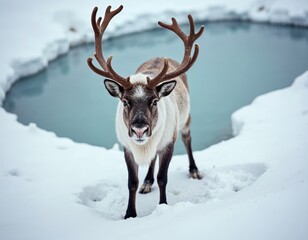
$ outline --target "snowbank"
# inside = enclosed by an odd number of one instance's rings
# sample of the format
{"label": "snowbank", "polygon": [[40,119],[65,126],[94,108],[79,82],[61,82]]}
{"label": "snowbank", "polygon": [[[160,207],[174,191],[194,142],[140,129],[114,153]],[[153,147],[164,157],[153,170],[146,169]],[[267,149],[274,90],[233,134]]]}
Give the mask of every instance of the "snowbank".
{"label": "snowbank", "polygon": [[[0,206],[0,239],[121,239],[125,238],[144,239],[158,239],[164,236],[177,239],[197,238],[218,239],[306,239],[308,232],[306,225],[308,218],[305,210],[308,199],[308,148],[308,71],[294,81],[293,86],[258,97],[252,104],[237,111],[231,116],[235,138],[195,153],[196,160],[205,177],[201,182],[187,178],[187,156],[174,156],[170,169],[168,191],[169,206],[158,205],[158,189],[154,187],[153,192],[147,195],[138,195],[137,204],[138,218],[125,221],[121,219],[126,207],[127,197],[126,183],[127,175],[121,152],[77,143],[65,138],[59,138],[54,134],[38,128],[33,124],[25,126],[17,122],[15,116],[0,108],[0,187],[1,191]],[[38,0],[24,1],[2,1],[0,14],[5,33],[0,39],[2,57],[0,61],[0,103],[4,99],[5,93],[19,77],[34,73],[47,66],[49,61],[68,51],[70,46],[93,40],[89,24],[89,14],[94,5],[98,5],[102,11],[106,6],[100,1],[79,2],[68,0],[56,2]],[[213,1],[177,1],[176,7],[171,1],[158,4],[154,2],[139,3],[135,0],[125,2],[124,14],[118,16],[109,32],[109,37],[156,26],[156,20],[167,20],[174,16],[183,20],[188,12],[192,12],[199,20],[241,19],[266,22],[308,26],[308,5],[306,0],[288,0],[267,1],[263,0]],[[112,1],[112,6],[117,6],[124,1]],[[141,169],[140,179],[145,173],[145,169]]]}

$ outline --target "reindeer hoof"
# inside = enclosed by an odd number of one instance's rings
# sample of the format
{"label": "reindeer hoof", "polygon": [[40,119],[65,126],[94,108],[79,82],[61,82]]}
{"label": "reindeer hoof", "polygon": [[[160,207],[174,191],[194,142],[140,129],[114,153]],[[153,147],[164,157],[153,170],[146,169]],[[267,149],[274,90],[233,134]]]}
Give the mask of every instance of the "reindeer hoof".
{"label": "reindeer hoof", "polygon": [[150,192],[151,192],[152,183],[148,182],[150,181],[145,181],[141,187],[140,188],[139,193],[142,194],[146,194]]}
{"label": "reindeer hoof", "polygon": [[131,211],[127,210],[126,215],[125,213],[124,219],[133,218],[137,217],[136,211]]}
{"label": "reindeer hoof", "polygon": [[203,177],[198,170],[199,169],[195,169],[190,171],[190,175],[189,176],[194,179],[198,179],[199,180],[203,178]]}

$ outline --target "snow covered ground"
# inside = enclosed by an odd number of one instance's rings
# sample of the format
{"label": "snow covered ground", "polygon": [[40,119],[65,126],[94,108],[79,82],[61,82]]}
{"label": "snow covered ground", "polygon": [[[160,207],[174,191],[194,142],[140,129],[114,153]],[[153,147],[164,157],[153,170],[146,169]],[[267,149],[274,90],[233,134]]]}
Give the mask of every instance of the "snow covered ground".
{"label": "snow covered ground", "polygon": [[[252,104],[237,111],[232,117],[235,138],[195,153],[196,162],[205,177],[200,182],[187,178],[187,156],[175,156],[170,167],[167,193],[169,205],[158,205],[158,188],[154,187],[151,194],[137,196],[138,219],[122,220],[128,197],[126,187],[127,175],[122,153],[116,148],[109,150],[84,144],[78,144],[68,139],[56,137],[53,133],[37,128],[35,124],[24,126],[16,121],[16,117],[0,107],[0,239],[124,239],[162,239],[166,238],[179,239],[197,238],[206,239],[308,239],[306,204],[308,200],[308,71],[295,80],[294,84],[288,88],[266,94],[257,98]],[[89,22],[89,15],[94,5],[98,5],[102,11],[108,3],[101,1],[79,1],[65,0],[58,2],[37,0],[21,1],[15,0],[9,1],[1,0],[0,17],[4,30],[0,40],[1,55],[0,66],[0,103],[4,99],[5,93],[19,77],[34,73],[47,65],[49,61],[68,51],[70,46],[93,40]],[[308,2],[304,0],[245,0],[229,1],[225,0],[195,1],[166,1],[162,3],[131,0],[127,1],[111,1],[115,8],[121,3],[125,5],[123,13],[119,15],[110,27],[109,37],[156,26],[156,20],[166,20],[173,16],[185,21],[187,12],[191,12],[200,20],[238,19],[308,26]],[[144,177],[146,169],[141,168],[140,179]]]}

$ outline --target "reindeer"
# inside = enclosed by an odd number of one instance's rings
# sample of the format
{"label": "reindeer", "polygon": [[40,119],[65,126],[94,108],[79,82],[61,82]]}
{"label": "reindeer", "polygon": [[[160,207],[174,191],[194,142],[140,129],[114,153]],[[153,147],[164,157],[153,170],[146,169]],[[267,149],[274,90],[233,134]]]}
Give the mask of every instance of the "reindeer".
{"label": "reindeer", "polygon": [[[190,26],[190,34],[186,35],[180,28],[175,18],[172,18],[172,24],[158,23],[161,27],[174,31],[184,43],[185,51],[181,64],[169,58],[154,58],[142,64],[132,76],[125,78],[116,73],[112,66],[112,56],[105,60],[102,49],[102,37],[111,19],[123,9],[122,5],[115,10],[111,11],[111,6],[107,7],[103,21],[101,17],[96,18],[98,7],[93,8],[91,19],[95,37],[95,57],[102,69],[98,68],[92,63],[93,59],[89,56],[87,63],[92,70],[105,78],[104,84],[110,95],[119,99],[116,117],[116,130],[117,136],[124,149],[124,154],[128,172],[128,181],[129,197],[127,210],[124,218],[136,217],[136,193],[139,185],[138,170],[138,165],[149,165],[149,169],[139,192],[145,194],[150,192],[154,181],[154,170],[157,154],[159,158],[159,170],[157,176],[157,180],[160,192],[159,204],[167,204],[166,194],[167,176],[168,168],[173,154],[174,146],[179,130],[186,148],[189,160],[189,169],[190,177],[197,179],[203,178],[196,165],[193,155],[191,145],[190,125],[191,121],[190,112],[190,103],[186,73],[196,61],[199,51],[199,46],[193,43],[203,34],[204,26],[196,33],[192,16],[188,15]],[[194,52],[191,58],[191,52],[194,44]]]}

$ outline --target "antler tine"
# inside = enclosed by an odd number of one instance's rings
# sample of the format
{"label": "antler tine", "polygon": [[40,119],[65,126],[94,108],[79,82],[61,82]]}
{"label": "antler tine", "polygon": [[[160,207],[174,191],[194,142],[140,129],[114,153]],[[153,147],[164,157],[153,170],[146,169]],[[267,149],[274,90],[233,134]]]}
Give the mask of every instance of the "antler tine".
{"label": "antler tine", "polygon": [[199,52],[199,47],[197,43],[195,46],[194,53],[192,59],[190,56],[187,62],[187,64],[182,67],[180,67],[173,72],[169,73],[164,76],[162,81],[164,81],[168,80],[173,79],[189,70],[195,62],[198,56]]}
{"label": "antler tine", "polygon": [[195,33],[195,28],[194,21],[191,15],[189,13],[188,17],[190,25],[190,35],[194,35]]}
{"label": "antler tine", "polygon": [[164,65],[162,69],[159,74],[158,74],[151,80],[148,76],[147,79],[147,87],[151,89],[154,89],[163,79],[163,78],[167,71],[169,66],[168,61],[168,59],[166,58],[164,58]]}
{"label": "antler tine", "polygon": [[97,32],[97,34],[99,33],[98,24],[96,22],[96,16],[98,9],[98,7],[94,7],[94,9],[92,11],[91,18],[91,22],[93,30],[96,35]]}
{"label": "antler tine", "polygon": [[95,67],[92,61],[93,61],[93,58],[89,57],[87,60],[88,65],[93,71],[99,75],[109,78],[112,78],[111,74],[109,74],[109,73],[97,68],[96,65]]}
{"label": "antler tine", "polygon": [[130,78],[129,77],[127,78],[126,79],[117,74],[112,67],[111,62],[113,57],[111,55],[107,60],[107,66],[108,70],[114,77],[115,79],[116,77],[117,82],[125,89],[129,89],[133,86],[132,85],[130,81]]}
{"label": "antler tine", "polygon": [[105,15],[102,25],[100,27],[102,32],[104,32],[112,18],[120,12],[122,11],[123,7],[123,5],[120,5],[118,8],[112,11],[111,10],[111,6],[108,6],[106,10],[105,11]]}
{"label": "antler tine", "polygon": [[180,28],[178,24],[176,19],[174,18],[172,18],[172,24],[169,25],[169,24],[164,23],[160,21],[158,23],[160,26],[170,30],[174,32],[185,42],[187,37],[184,33]]}
{"label": "antler tine", "polygon": [[95,38],[95,51],[94,55],[97,61],[103,70],[99,69],[92,64],[93,58],[88,58],[87,62],[90,68],[96,73],[105,77],[110,78],[116,81],[126,89],[132,86],[129,80],[129,78],[125,79],[115,72],[111,65],[112,56],[108,58],[107,63],[103,55],[102,48],[102,38],[105,31],[109,23],[115,15],[117,15],[123,8],[122,4],[118,8],[112,11],[110,6],[106,7],[104,18],[100,17],[96,20],[96,17],[98,9],[99,8],[95,7],[92,12],[91,19],[92,27],[94,32]]}
{"label": "antler tine", "polygon": [[202,25],[197,33],[195,33],[195,26],[194,21],[191,15],[189,13],[188,17],[190,25],[190,35],[192,40],[194,41],[198,39],[202,34],[204,30],[204,26]]}
{"label": "antler tine", "polygon": [[99,17],[96,23],[97,26],[100,26],[102,18],[103,17]]}

